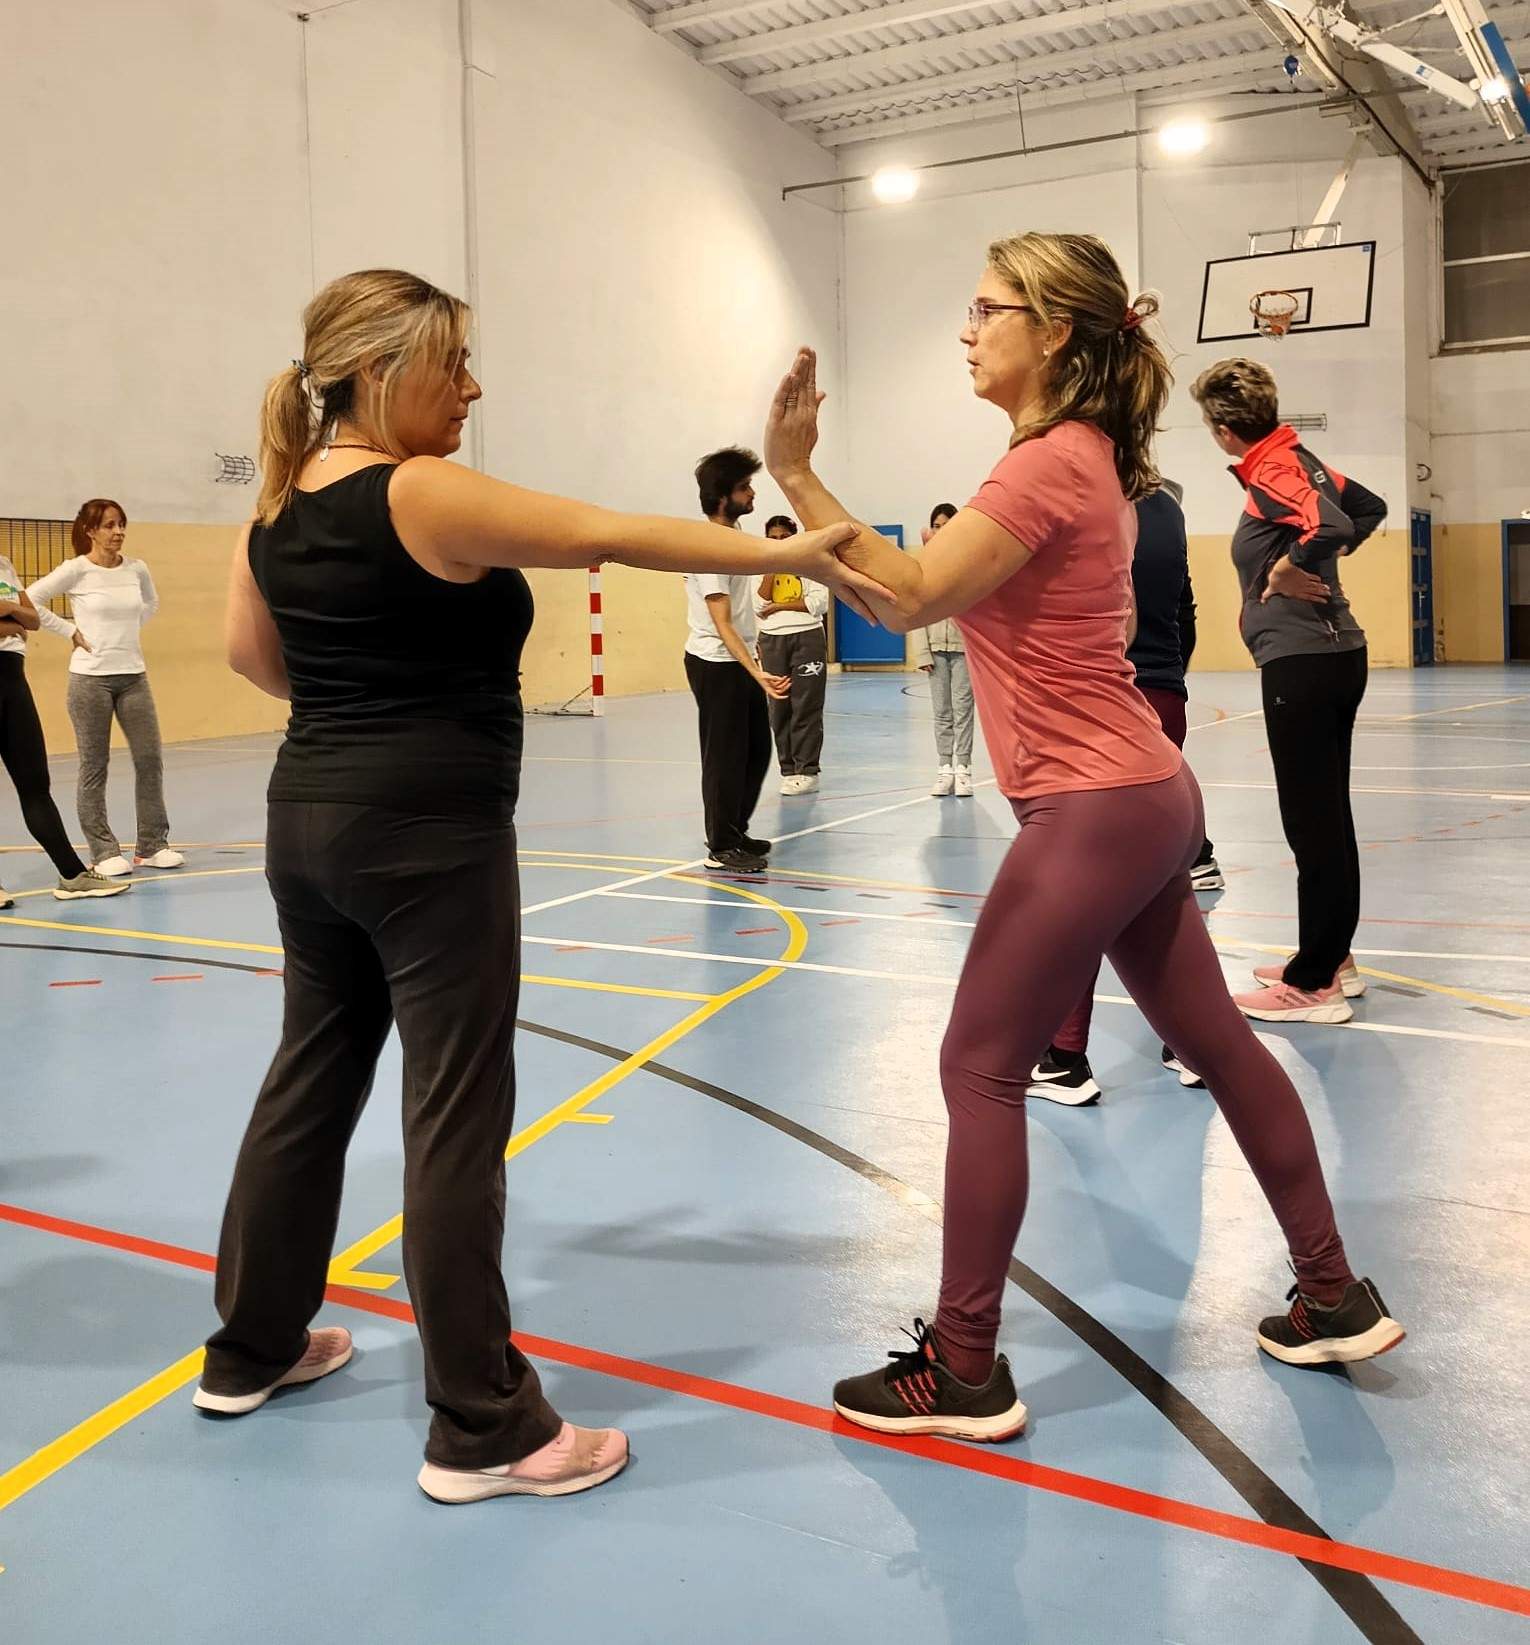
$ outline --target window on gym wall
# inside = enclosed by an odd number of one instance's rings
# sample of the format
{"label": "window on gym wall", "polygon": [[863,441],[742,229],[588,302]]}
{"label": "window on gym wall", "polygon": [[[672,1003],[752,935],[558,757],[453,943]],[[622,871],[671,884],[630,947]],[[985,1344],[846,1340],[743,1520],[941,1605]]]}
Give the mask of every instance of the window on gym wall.
{"label": "window on gym wall", "polygon": [[1444,310],[1443,343],[1447,349],[1505,345],[1530,346],[1530,160],[1443,173],[1442,236]]}

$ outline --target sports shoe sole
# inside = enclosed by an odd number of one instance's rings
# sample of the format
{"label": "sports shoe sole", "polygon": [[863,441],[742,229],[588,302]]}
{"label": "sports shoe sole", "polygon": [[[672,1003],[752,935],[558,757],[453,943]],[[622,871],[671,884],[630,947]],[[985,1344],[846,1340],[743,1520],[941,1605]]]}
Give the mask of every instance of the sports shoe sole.
{"label": "sports shoe sole", "polygon": [[276,1382],[266,1388],[247,1395],[233,1396],[216,1394],[199,1387],[193,1395],[193,1405],[200,1410],[223,1415],[241,1415],[250,1413],[264,1405],[279,1388],[310,1383],[341,1369],[354,1357],[354,1344],[350,1343],[342,1354],[301,1370],[295,1367]]}
{"label": "sports shoe sole", "polygon": [[561,1481],[538,1482],[514,1479],[504,1476],[448,1469],[426,1462],[417,1478],[418,1487],[432,1500],[445,1505],[460,1505],[505,1496],[561,1497],[580,1493],[604,1484],[624,1470],[630,1461],[630,1451],[624,1453],[619,1461],[592,1473]]}
{"label": "sports shoe sole", "polygon": [[1276,1010],[1239,1007],[1245,1016],[1254,1020],[1273,1023],[1290,1022],[1304,1022],[1334,1025],[1344,1024],[1352,1020],[1354,1013],[1346,1001],[1341,1000],[1318,1006]]}
{"label": "sports shoe sole", "polygon": [[1101,1088],[1092,1079],[1080,1088],[1071,1088],[1058,1081],[1035,1080],[1028,1086],[1027,1097],[1045,1100],[1067,1106],[1085,1106],[1097,1104],[1101,1095]]}
{"label": "sports shoe sole", "polygon": [[1350,1363],[1385,1354],[1405,1339],[1406,1331],[1393,1319],[1384,1315],[1372,1328],[1358,1335],[1342,1338],[1320,1338],[1295,1346],[1277,1343],[1256,1332],[1256,1339],[1260,1348],[1275,1359],[1298,1366],[1313,1366],[1334,1363]]}
{"label": "sports shoe sole", "polygon": [[1226,890],[1226,881],[1224,876],[1220,874],[1209,877],[1198,877],[1192,874],[1191,879],[1192,891],[1196,893]]}
{"label": "sports shoe sole", "polygon": [[1027,1408],[1018,1399],[1008,1411],[992,1417],[976,1418],[917,1416],[902,1418],[881,1417],[849,1409],[835,1401],[834,1410],[850,1423],[878,1432],[897,1435],[942,1437],[989,1443],[997,1443],[1017,1436],[1024,1431],[1028,1418]]}
{"label": "sports shoe sole", "polygon": [[105,898],[124,894],[132,888],[130,881],[113,881],[109,888],[94,889],[86,891],[66,891],[55,888],[53,898],[60,901]]}

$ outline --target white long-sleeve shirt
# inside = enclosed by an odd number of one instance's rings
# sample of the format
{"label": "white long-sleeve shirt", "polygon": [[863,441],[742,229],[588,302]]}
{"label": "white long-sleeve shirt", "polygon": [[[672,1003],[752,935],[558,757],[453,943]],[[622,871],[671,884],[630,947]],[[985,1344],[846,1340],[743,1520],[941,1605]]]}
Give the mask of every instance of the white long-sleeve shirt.
{"label": "white long-sleeve shirt", "polygon": [[[112,569],[98,566],[86,556],[78,556],[46,574],[26,590],[37,608],[41,630],[72,640],[77,628],[91,648],[72,650],[70,672],[89,675],[123,675],[147,672],[140,639],[142,626],[157,612],[159,601],[153,581],[145,562],[127,557]],[[62,596],[69,597],[73,623],[58,617],[47,608],[47,602]]]}

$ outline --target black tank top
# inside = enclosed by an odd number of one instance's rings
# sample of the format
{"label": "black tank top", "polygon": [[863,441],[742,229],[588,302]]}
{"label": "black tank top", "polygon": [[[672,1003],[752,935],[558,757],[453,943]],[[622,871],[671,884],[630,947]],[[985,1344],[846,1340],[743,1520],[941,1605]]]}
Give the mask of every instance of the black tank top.
{"label": "black tank top", "polygon": [[392,525],[386,494],[395,465],[379,463],[313,492],[296,492],[276,522],[251,528],[249,553],[252,575],[276,622],[291,687],[291,717],[267,793],[270,800],[357,803],[416,813],[509,820],[517,800],[523,737],[519,663],[534,612],[531,591],[520,571],[496,568],[474,584],[454,584],[428,573],[405,549]]}

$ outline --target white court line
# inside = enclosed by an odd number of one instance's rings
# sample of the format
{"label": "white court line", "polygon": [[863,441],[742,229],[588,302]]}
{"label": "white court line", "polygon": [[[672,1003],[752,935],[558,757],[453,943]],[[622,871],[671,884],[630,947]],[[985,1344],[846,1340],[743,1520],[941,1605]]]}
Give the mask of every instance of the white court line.
{"label": "white court line", "polygon": [[[801,961],[787,961],[756,957],[584,940],[570,937],[523,937],[525,943],[659,958],[729,964],[786,971],[799,971],[881,981],[931,984],[954,990],[960,979],[927,974],[884,971]],[[1530,1049],[1530,1038],[1483,1035],[1401,1025],[1355,1022],[1339,1025],[1348,1030],[1395,1036],[1432,1038],[1451,1042]],[[1124,996],[1097,994],[1093,997],[1096,1004],[1135,1007],[1135,1002]]]}
{"label": "white court line", "polygon": [[[1530,801],[1530,791],[1514,792],[1494,792],[1482,790],[1461,790],[1445,788],[1417,788],[1351,785],[1351,793],[1420,797],[1443,797],[1514,802]],[[1275,783],[1198,780],[1200,788],[1207,789],[1244,790],[1276,792]]]}
{"label": "white court line", "polygon": [[[788,905],[771,898],[773,905],[792,913],[887,921],[913,926],[974,928],[976,921],[946,918],[921,913],[914,915],[831,908],[820,905]],[[738,912],[741,906],[735,902],[704,897],[670,896],[652,893],[611,891],[599,893],[623,899],[725,908]],[[786,870],[782,870],[782,877],[789,877]]]}
{"label": "white court line", "polygon": [[[683,863],[659,868],[604,887],[592,887],[557,898],[526,906],[522,911],[524,916],[571,904],[600,894],[620,891],[670,875],[702,868],[707,858],[702,857]],[[935,803],[929,794],[922,793],[909,799],[776,836],[773,843],[780,844],[921,804]],[[977,788],[993,787],[996,779],[989,778],[976,783]],[[652,948],[635,951],[653,953]]]}
{"label": "white court line", "polygon": [[1530,696],[1519,695],[1504,698],[1482,701],[1460,705],[1452,705],[1408,715],[1388,717],[1395,723],[1403,723],[1427,717],[1450,713],[1463,713],[1482,708],[1501,706],[1530,701]]}
{"label": "white court line", "polygon": [[[912,927],[942,927],[974,929],[976,921],[919,913],[914,915],[832,908],[821,905],[791,905],[772,900],[776,906],[792,913],[890,922]],[[1352,951],[1359,957],[1398,958],[1469,962],[1498,962],[1530,964],[1530,955],[1398,950],[1356,948]],[[737,913],[740,909],[738,902],[704,897],[673,896],[651,893],[613,891],[600,893],[621,899],[724,908]],[[1240,949],[1277,950],[1249,939],[1239,939],[1218,935],[1213,939],[1216,946]]]}
{"label": "white court line", "polygon": [[1192,732],[1211,728],[1217,726],[1236,723],[1263,715],[1263,708],[1259,708],[1236,715],[1225,716],[1220,719],[1194,725],[1189,728]]}

